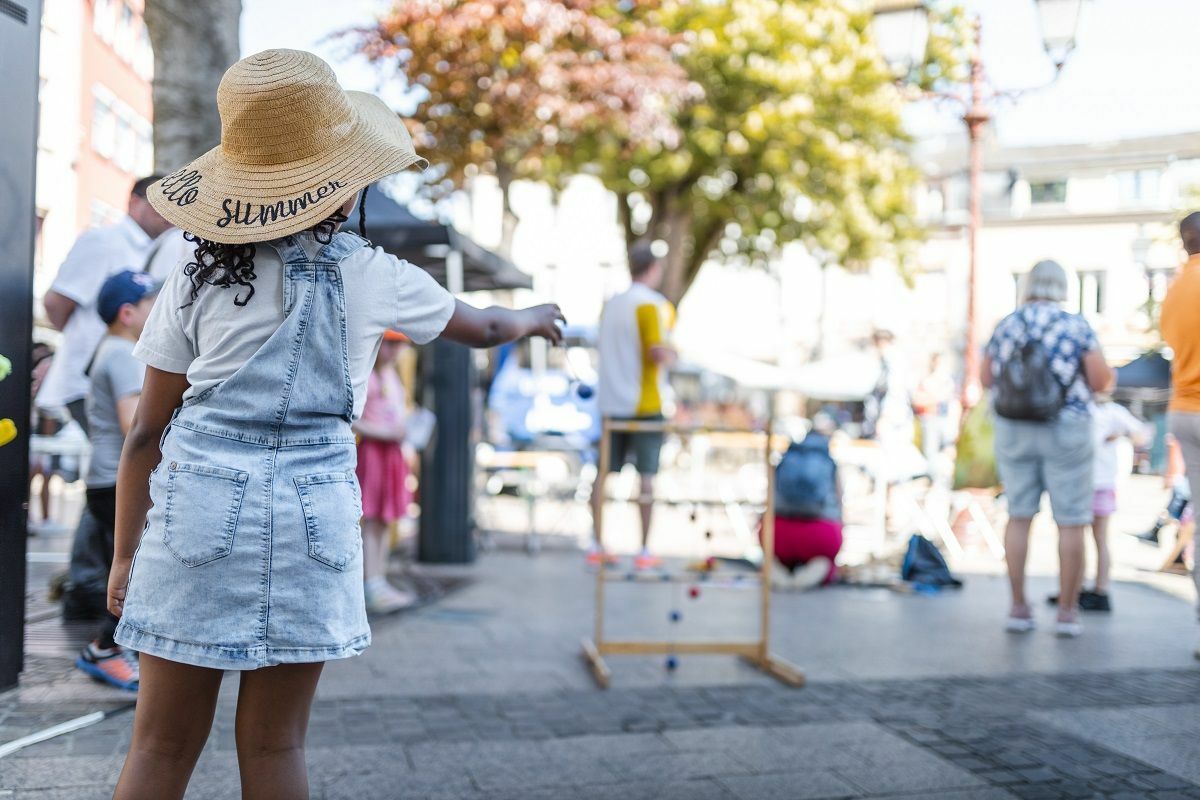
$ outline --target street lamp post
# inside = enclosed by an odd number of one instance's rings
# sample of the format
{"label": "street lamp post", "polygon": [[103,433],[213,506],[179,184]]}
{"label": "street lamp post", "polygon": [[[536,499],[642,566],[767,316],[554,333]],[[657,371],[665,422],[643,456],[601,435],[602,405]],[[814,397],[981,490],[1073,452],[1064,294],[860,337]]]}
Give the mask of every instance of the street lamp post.
{"label": "street lamp post", "polygon": [[[921,91],[921,97],[952,101],[960,106],[968,137],[968,217],[967,234],[968,260],[966,322],[961,400],[964,411],[976,403],[980,396],[979,373],[980,353],[977,325],[978,238],[982,225],[983,132],[992,116],[988,105],[999,98],[1014,98],[1032,89],[1000,90],[988,81],[982,59],[982,22],[977,14],[972,21],[973,39],[966,92],[949,89]],[[907,84],[916,67],[924,60],[929,31],[928,8],[923,0],[878,0],[875,9],[873,32],[882,54],[896,74],[898,83]],[[1043,47],[1054,65],[1056,80],[1075,45],[1077,28],[1084,0],[1034,0],[1039,16]]]}

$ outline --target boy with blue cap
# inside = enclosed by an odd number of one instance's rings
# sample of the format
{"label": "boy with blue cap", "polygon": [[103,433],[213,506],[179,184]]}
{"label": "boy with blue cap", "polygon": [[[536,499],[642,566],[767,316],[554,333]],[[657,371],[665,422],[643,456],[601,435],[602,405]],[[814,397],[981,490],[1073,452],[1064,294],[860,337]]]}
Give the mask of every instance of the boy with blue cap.
{"label": "boy with blue cap", "polygon": [[[107,278],[99,293],[95,309],[108,328],[87,369],[91,382],[87,405],[92,456],[86,480],[88,509],[103,528],[106,545],[106,558],[111,568],[115,519],[117,468],[125,437],[131,426],[142,389],[145,367],[132,353],[149,316],[159,284],[146,272],[124,271]],[[106,618],[97,638],[87,645],[77,658],[76,665],[95,679],[126,690],[137,690],[139,676],[137,661],[112,640],[118,619],[110,613]]]}

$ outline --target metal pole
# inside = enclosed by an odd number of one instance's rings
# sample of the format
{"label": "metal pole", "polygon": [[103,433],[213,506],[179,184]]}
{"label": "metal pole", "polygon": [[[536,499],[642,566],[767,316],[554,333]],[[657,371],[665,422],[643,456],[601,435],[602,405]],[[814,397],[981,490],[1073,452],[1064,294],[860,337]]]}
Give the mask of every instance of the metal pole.
{"label": "metal pole", "polygon": [[12,371],[0,381],[0,418],[7,429],[4,443],[0,445],[0,691],[16,684],[23,665],[26,570],[26,536],[29,475],[30,376],[33,294],[36,148],[38,119],[37,102],[41,7],[39,0],[0,1],[0,52],[4,53],[5,79],[0,86],[0,107],[5,108],[5,124],[0,127],[0,275],[0,353],[10,361]]}
{"label": "metal pole", "polygon": [[962,119],[967,127],[969,143],[969,186],[968,267],[966,321],[964,363],[964,376],[962,384],[961,402],[964,412],[972,407],[980,398],[979,371],[980,357],[977,327],[977,301],[978,237],[982,224],[982,182],[983,160],[982,137],[984,128],[991,117],[984,103],[985,79],[981,46],[981,19],[974,20],[974,46],[971,60],[970,79],[970,105]]}

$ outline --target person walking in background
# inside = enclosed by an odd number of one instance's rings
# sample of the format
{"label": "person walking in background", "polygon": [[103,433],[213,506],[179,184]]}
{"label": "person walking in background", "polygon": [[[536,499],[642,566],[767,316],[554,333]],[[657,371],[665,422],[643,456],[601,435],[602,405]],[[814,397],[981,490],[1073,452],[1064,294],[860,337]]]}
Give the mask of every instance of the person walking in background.
{"label": "person walking in background", "polygon": [[878,440],[884,449],[899,450],[901,445],[911,445],[914,440],[912,389],[909,373],[902,354],[895,347],[895,334],[887,329],[879,328],[872,335],[872,343],[879,360],[879,371],[875,387],[865,400],[863,432],[864,438]]}
{"label": "person walking in background", "polygon": [[[143,271],[159,239],[172,226],[146,201],[147,188],[162,176],[152,174],[133,183],[126,216],[115,224],[86,231],[78,238],[66,257],[43,300],[47,318],[64,335],[33,404],[44,417],[66,423],[73,419],[86,434],[90,424],[86,406],[90,386],[86,372],[105,333],[105,325],[96,312],[97,295],[108,277],[124,270]],[[64,619],[92,619],[105,617],[105,567],[111,560],[110,543],[105,540],[104,527],[85,509],[75,530],[67,585],[64,594]],[[151,275],[160,280],[166,272]]]}
{"label": "person walking in background", "polygon": [[[1200,386],[1200,304],[1200,212],[1192,212],[1181,221],[1179,229],[1182,243],[1188,257],[1179,274],[1169,288],[1162,304],[1160,321],[1163,338],[1173,351],[1172,370],[1172,393],[1168,408],[1168,428],[1180,446],[1192,498],[1200,497]],[[1198,594],[1198,613],[1200,613],[1200,570],[1193,566],[1193,575]],[[1193,651],[1200,660],[1200,638]]]}
{"label": "person walking in background", "polygon": [[[49,411],[64,409],[87,432],[86,400],[89,386],[85,371],[105,333],[105,326],[95,312],[97,296],[102,285],[109,276],[124,270],[142,271],[158,237],[172,226],[146,201],[147,188],[163,176],[152,175],[134,182],[131,192],[127,215],[115,224],[90,230],[82,234],[68,253],[43,301],[47,317],[56,329],[63,332],[63,339],[35,402],[37,408]],[[165,273],[153,276],[161,280]]]}
{"label": "person walking in background", "polygon": [[[1094,484],[1092,532],[1096,549],[1096,575],[1093,588],[1081,590],[1079,598],[1079,608],[1085,611],[1111,612],[1111,601],[1109,593],[1111,559],[1108,541],[1109,522],[1117,507],[1116,488],[1120,475],[1118,446],[1121,439],[1129,439],[1137,446],[1149,439],[1149,427],[1111,398],[1112,385],[1097,394],[1092,408],[1094,457]],[[1047,598],[1051,604],[1058,604],[1058,594]]]}
{"label": "person walking in background", "polygon": [[992,389],[995,418],[995,454],[999,476],[1008,502],[1009,518],[1005,536],[1006,558],[1013,600],[1006,626],[1010,632],[1021,633],[1034,630],[1033,614],[1025,593],[1025,569],[1030,528],[1045,493],[1049,495],[1053,516],[1059,530],[1060,587],[1055,633],[1067,638],[1082,634],[1077,601],[1083,577],[1085,528],[1093,519],[1093,427],[1090,407],[1093,393],[1109,385],[1114,373],[1105,361],[1095,334],[1084,318],[1060,308],[1068,293],[1065,269],[1052,260],[1037,263],[1027,277],[1022,306],[999,322],[986,348],[981,370],[982,385]]}
{"label": "person walking in background", "polygon": [[913,396],[913,409],[919,422],[922,453],[929,465],[931,474],[937,471],[939,457],[953,437],[950,430],[950,407],[954,400],[955,382],[949,370],[945,368],[942,353],[934,352],[930,357],[928,373],[918,384]]}
{"label": "person walking in background", "polygon": [[[108,278],[101,288],[96,301],[97,312],[108,327],[90,367],[90,391],[87,405],[92,453],[87,479],[86,502],[88,510],[98,522],[104,541],[107,567],[112,567],[116,508],[116,489],[118,465],[125,439],[132,426],[143,385],[145,367],[134,355],[134,347],[145,326],[159,287],[150,274],[126,270]],[[118,620],[111,612],[106,614],[97,638],[84,647],[75,665],[93,678],[125,690],[138,690],[138,661],[114,641]]]}
{"label": "person walking in background", "polygon": [[[611,298],[604,306],[597,336],[598,362],[598,410],[603,417],[623,421],[662,421],[668,404],[667,372],[677,357],[669,339],[675,318],[675,308],[658,290],[663,278],[663,263],[646,242],[633,247],[628,258],[632,284],[628,290]],[[661,565],[661,559],[651,553],[648,546],[652,519],[654,478],[659,469],[660,453],[664,438],[661,432],[632,432],[614,431],[610,440],[610,471],[619,471],[627,461],[632,461],[640,477],[639,503],[642,547],[634,562],[635,569],[649,569]],[[592,491],[593,520],[603,502],[606,475],[598,475]],[[607,558],[596,535],[586,557],[589,564],[599,565]]]}
{"label": "person walking in background", "polygon": [[361,417],[354,423],[354,430],[360,436],[356,472],[361,489],[363,513],[362,528],[365,603],[369,613],[388,613],[412,606],[416,601],[414,594],[396,589],[387,581],[387,572],[391,526],[406,515],[410,498],[407,483],[409,472],[402,446],[406,431],[406,392],[397,370],[397,361],[408,339],[398,331],[388,330],[384,334],[374,366],[368,378],[366,399]]}
{"label": "person walking in background", "polygon": [[241,671],[234,730],[243,798],[308,798],[305,742],[311,706],[325,661],[356,656],[371,643],[363,592],[361,511],[352,424],[365,406],[366,385],[385,331],[398,328],[419,344],[441,337],[471,346],[490,347],[534,334],[559,343],[562,312],[552,304],[519,311],[468,306],[437,284],[428,273],[339,228],[358,202],[360,233],[366,233],[361,201],[371,183],[421,163],[404,122],[380,98],[341,89],[330,66],[312,53],[271,49],[240,60],[223,75],[216,96],[222,122],[222,143],[150,188],[153,206],[195,238],[192,262],[170,274],[134,352],[147,366],[145,386],[122,456],[118,475],[115,553],[108,589],[109,608],[120,619],[115,640],[140,652],[140,685],[131,741],[114,800],[182,798],[210,731],[225,670]]}

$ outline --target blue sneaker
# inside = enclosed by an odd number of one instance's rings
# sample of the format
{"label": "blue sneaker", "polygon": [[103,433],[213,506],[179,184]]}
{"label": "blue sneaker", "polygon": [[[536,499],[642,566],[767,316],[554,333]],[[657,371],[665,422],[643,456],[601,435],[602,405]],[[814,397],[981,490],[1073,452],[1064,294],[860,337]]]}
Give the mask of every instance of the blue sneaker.
{"label": "blue sneaker", "polygon": [[137,691],[140,677],[138,663],[133,654],[118,647],[103,650],[93,643],[88,644],[76,659],[76,666],[94,679],[126,691]]}

